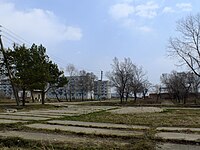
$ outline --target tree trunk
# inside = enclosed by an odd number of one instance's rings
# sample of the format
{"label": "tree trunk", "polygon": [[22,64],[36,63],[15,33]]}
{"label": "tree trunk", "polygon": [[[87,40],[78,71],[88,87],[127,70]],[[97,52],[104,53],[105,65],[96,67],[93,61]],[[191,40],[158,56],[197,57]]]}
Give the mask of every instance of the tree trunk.
{"label": "tree trunk", "polygon": [[144,91],[143,93],[143,99],[147,98],[146,97],[146,93]]}
{"label": "tree trunk", "polygon": [[82,101],[84,101],[84,96],[83,91],[81,95],[82,95]]}
{"label": "tree trunk", "polygon": [[31,93],[32,103],[36,102],[35,101],[33,95],[33,90],[31,90]]}
{"label": "tree trunk", "polygon": [[71,103],[72,100],[72,93],[70,89],[69,94],[69,99]]}
{"label": "tree trunk", "polygon": [[56,97],[59,103],[60,102],[61,102],[59,98],[57,93],[55,93]]}
{"label": "tree trunk", "polygon": [[92,101],[93,99],[92,94],[90,97]]}
{"label": "tree trunk", "polygon": [[23,92],[22,95],[22,105],[25,106],[25,94],[26,90],[24,89],[21,91]]}
{"label": "tree trunk", "polygon": [[126,96],[126,102],[127,102],[129,97],[129,93],[127,91]]}
{"label": "tree trunk", "polygon": [[122,105],[123,102],[123,96],[120,96],[120,101]]}
{"label": "tree trunk", "polygon": [[176,95],[177,102],[180,103],[181,103],[179,96],[180,95]]}
{"label": "tree trunk", "polygon": [[[16,102],[17,106],[21,105],[20,104],[20,100],[18,95],[18,91],[13,83],[11,81],[11,87],[12,85],[13,92]],[[12,80],[12,79],[11,78],[11,80]]]}
{"label": "tree trunk", "polygon": [[135,91],[134,93],[134,101],[136,102],[137,97],[137,93]]}
{"label": "tree trunk", "polygon": [[186,102],[186,98],[183,98],[183,103],[185,106]]}
{"label": "tree trunk", "polygon": [[43,89],[41,95],[42,93],[42,105],[46,104],[45,103],[45,91]]}
{"label": "tree trunk", "polygon": [[56,96],[56,99],[59,101],[57,102],[61,102],[55,89],[53,89]]}
{"label": "tree trunk", "polygon": [[120,97],[121,103],[123,103],[124,98],[124,94],[122,93],[121,92]]}
{"label": "tree trunk", "polygon": [[66,91],[65,89],[65,96],[67,102],[68,100],[67,89]]}

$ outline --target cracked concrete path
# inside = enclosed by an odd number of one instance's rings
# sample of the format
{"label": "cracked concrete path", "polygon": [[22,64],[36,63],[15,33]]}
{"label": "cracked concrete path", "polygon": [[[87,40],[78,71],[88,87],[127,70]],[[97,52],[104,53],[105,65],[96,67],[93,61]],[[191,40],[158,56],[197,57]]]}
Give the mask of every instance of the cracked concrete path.
{"label": "cracked concrete path", "polygon": [[0,136],[5,137],[17,137],[30,140],[42,141],[55,142],[73,143],[80,144],[89,144],[90,142],[90,145],[99,144],[105,144],[122,145],[126,145],[131,143],[129,143],[124,141],[108,139],[109,138],[99,139],[97,138],[83,137],[72,135],[66,135],[46,133],[35,132],[31,132],[13,131],[0,131]]}
{"label": "cracked concrete path", "polygon": [[6,115],[0,114],[0,119],[4,119],[19,120],[24,120],[28,121],[33,120],[47,120],[51,118],[43,117],[38,117],[24,116],[20,116],[10,115]]}
{"label": "cracked concrete path", "polygon": [[47,114],[35,114],[27,112],[22,112],[24,113],[1,113],[0,115],[7,115],[14,116],[18,116],[25,117],[23,116],[28,117],[41,117],[50,118],[48,119],[53,118],[59,118],[64,116],[66,114],[61,115],[63,114],[59,115],[61,114],[51,114],[45,113]]}
{"label": "cracked concrete path", "polygon": [[[55,114],[59,115],[72,114],[85,114],[89,113],[94,112],[105,110],[109,110],[117,107],[109,106],[81,106],[71,105],[65,108],[62,108],[50,110],[46,109],[47,110],[33,110],[25,112],[21,112],[7,113],[8,114],[22,114],[26,113],[31,114],[50,114],[55,115]],[[7,114],[5,113],[0,113],[3,114]]]}
{"label": "cracked concrete path", "polygon": [[129,137],[130,136],[139,136],[143,135],[143,132],[136,131],[132,131],[112,129],[107,129],[95,128],[91,128],[70,126],[57,125],[43,124],[28,124],[30,125],[26,125],[24,126],[36,129],[41,129],[52,130],[56,130],[56,129],[58,130],[71,132],[76,133],[91,134],[100,135],[117,136]]}
{"label": "cracked concrete path", "polygon": [[79,106],[71,105],[67,107],[66,108],[50,110],[33,110],[25,112],[14,112],[0,113],[0,119],[20,120],[24,120],[28,121],[33,120],[46,120],[54,118],[58,118],[66,116],[77,116],[90,113],[96,112],[104,110],[107,110],[115,108],[116,107],[108,106]]}
{"label": "cracked concrete path", "polygon": [[0,119],[0,124],[4,124],[17,123],[24,123],[28,121],[16,120],[10,120],[4,119]]}
{"label": "cracked concrete path", "polygon": [[109,128],[124,129],[128,129],[132,130],[135,129],[146,130],[150,128],[146,126],[133,125],[117,124],[109,123],[105,123],[89,122],[76,121],[60,120],[52,120],[50,121],[46,121],[49,123],[64,125],[80,126],[86,127],[90,127],[105,128]]}
{"label": "cracked concrete path", "polygon": [[181,144],[166,143],[161,143],[163,144],[157,144],[156,150],[199,150],[200,148],[200,146],[199,145],[195,145]]}
{"label": "cracked concrete path", "polygon": [[167,132],[158,132],[160,133],[157,133],[156,132],[155,137],[160,138],[167,140],[180,140],[192,142],[200,142],[200,134],[189,134],[183,133]]}
{"label": "cracked concrete path", "polygon": [[193,128],[179,127],[159,127],[155,129],[158,131],[187,131],[200,132],[200,128]]}

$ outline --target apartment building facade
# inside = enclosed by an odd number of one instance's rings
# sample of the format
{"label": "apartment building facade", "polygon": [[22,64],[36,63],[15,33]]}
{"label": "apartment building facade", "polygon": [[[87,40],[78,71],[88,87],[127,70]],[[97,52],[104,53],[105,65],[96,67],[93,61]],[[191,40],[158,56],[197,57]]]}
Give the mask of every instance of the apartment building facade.
{"label": "apartment building facade", "polygon": [[110,81],[104,81],[106,80],[101,81],[103,80],[97,80],[99,81],[94,81],[94,95],[95,99],[111,99],[111,85]]}
{"label": "apartment building facade", "polygon": [[60,98],[61,99],[73,100],[84,99],[93,99],[97,100],[102,99],[111,99],[111,85],[110,81],[104,81],[106,80],[101,81],[101,80],[96,81],[92,80],[93,81],[88,84],[90,85],[86,85],[89,83],[82,81],[84,82],[80,82],[83,77],[81,76],[71,76],[73,77],[68,77],[68,85],[65,85],[67,86],[56,89],[50,89],[48,93],[47,94],[47,98],[51,98],[56,99],[56,97]]}
{"label": "apartment building facade", "polygon": [[3,76],[1,76],[0,79],[0,97],[5,98],[13,98],[13,94],[12,87],[10,83],[9,79]]}

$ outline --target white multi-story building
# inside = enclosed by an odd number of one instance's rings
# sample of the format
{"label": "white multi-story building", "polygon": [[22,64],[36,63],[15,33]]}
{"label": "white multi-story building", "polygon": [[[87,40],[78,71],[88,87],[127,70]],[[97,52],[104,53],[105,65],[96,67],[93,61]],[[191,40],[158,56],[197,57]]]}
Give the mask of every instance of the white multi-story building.
{"label": "white multi-story building", "polygon": [[[10,82],[8,78],[8,76],[7,78],[4,74],[0,74],[0,95],[1,97],[10,98],[12,97],[12,88],[10,84]],[[0,53],[0,61],[2,64],[3,60],[3,56],[1,52]]]}
{"label": "white multi-story building", "polygon": [[98,80],[99,81],[94,81],[94,95],[95,99],[111,99],[111,85],[110,81],[106,81]]}
{"label": "white multi-story building", "polygon": [[[67,86],[67,93],[66,93],[68,98],[71,99],[93,99],[94,97],[94,92],[92,88],[88,88],[86,84],[87,84],[84,80],[84,76],[71,76],[73,77],[68,77],[69,82]],[[92,82],[91,85],[93,84]]]}
{"label": "white multi-story building", "polygon": [[[91,81],[89,86],[84,84],[89,84],[83,80],[81,81],[82,76],[71,76],[73,77],[68,77],[69,82],[67,86],[65,87],[60,88],[56,89],[51,89],[47,94],[47,98],[52,98],[56,99],[56,96],[61,99],[71,99],[69,100],[78,99],[110,99],[111,97],[111,86],[110,81],[100,81],[102,80],[96,81]],[[57,92],[57,96],[56,94],[55,92]]]}
{"label": "white multi-story building", "polygon": [[13,96],[12,87],[8,79],[9,78],[6,78],[2,76],[0,78],[0,96],[3,97],[8,98],[12,98]]}
{"label": "white multi-story building", "polygon": [[94,99],[94,92],[91,87],[91,89],[90,89],[86,86],[84,80],[81,81],[81,78],[84,76],[74,76],[70,77],[67,77],[69,82],[68,83],[65,87],[61,87],[56,89],[53,88],[48,91],[47,94],[47,98],[51,98],[56,99],[57,97],[61,99],[67,99],[71,100],[76,99]]}

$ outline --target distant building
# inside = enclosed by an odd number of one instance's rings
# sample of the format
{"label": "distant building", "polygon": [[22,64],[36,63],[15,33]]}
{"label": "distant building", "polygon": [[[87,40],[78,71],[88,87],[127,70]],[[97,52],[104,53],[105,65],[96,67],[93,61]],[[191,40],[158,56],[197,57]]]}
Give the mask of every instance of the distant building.
{"label": "distant building", "polygon": [[[3,74],[0,74],[0,97],[9,98],[14,98],[11,83],[10,85],[10,81],[8,77]],[[1,51],[0,54],[0,62],[3,63],[3,55]]]}
{"label": "distant building", "polygon": [[13,98],[12,86],[11,85],[9,79],[3,76],[1,76],[0,79],[0,96],[2,97],[9,98]]}
{"label": "distant building", "polygon": [[111,85],[110,81],[105,81],[97,80],[99,81],[94,81],[94,95],[95,99],[111,99]]}
{"label": "distant building", "polygon": [[56,88],[55,90],[51,88],[46,94],[46,97],[50,99],[54,99],[58,98],[56,96],[56,92],[59,99],[67,99],[66,94],[67,90],[66,92],[66,87],[59,87],[61,88]]}
{"label": "distant building", "polygon": [[[71,76],[73,77],[68,77],[69,82],[67,86],[67,97],[72,99],[94,99],[94,92],[92,86],[90,89],[86,86],[84,85],[88,83],[85,83],[84,78],[86,76]],[[95,83],[92,83],[95,81],[92,81],[91,86]],[[82,82],[79,81],[83,80],[82,81]]]}
{"label": "distant building", "polygon": [[[45,94],[46,98],[52,99],[56,99],[57,97],[60,99],[72,99],[70,100],[77,99],[103,99],[111,99],[111,85],[110,81],[100,81],[102,80],[96,81],[92,81],[91,85],[88,87],[86,86],[84,85],[88,83],[83,82],[85,81],[81,82],[80,81],[82,77],[83,76],[71,76],[73,77],[68,77],[68,79],[69,83],[64,87],[56,88],[50,88],[50,90]],[[9,81],[9,79],[1,76],[0,81],[0,95],[4,95],[4,97],[11,98],[15,97],[13,96],[12,87]],[[31,92],[26,90],[25,97],[30,100],[33,98],[35,102],[37,101],[41,101],[42,96],[41,95],[41,91],[37,90],[34,90],[31,96]],[[22,97],[22,91],[19,91],[18,93],[20,100]],[[87,87],[87,89],[83,89],[86,88]]]}
{"label": "distant building", "polygon": [[55,89],[50,89],[47,93],[47,98],[53,99],[51,98],[56,99],[57,97],[55,96],[58,96],[59,99],[72,99],[70,100],[77,99],[94,99],[94,92],[91,87],[91,90],[89,89],[86,90],[82,88],[85,88],[84,82],[80,83],[79,81],[80,81],[82,76],[74,76],[70,77],[67,77],[69,82],[68,83],[66,86],[67,87],[62,87]]}
{"label": "distant building", "polygon": [[84,82],[80,83],[79,81],[81,80],[81,76],[71,76],[73,77],[68,77],[68,85],[65,87],[59,88],[55,90],[51,89],[49,91],[47,94],[47,98],[54,98],[55,100],[56,96],[55,92],[56,90],[58,98],[63,99],[84,99],[110,99],[111,97],[111,86],[110,81],[100,81],[102,80],[96,81],[92,81],[91,86],[91,87],[86,90],[84,89],[83,91],[83,88],[86,88],[84,84],[88,84]]}

